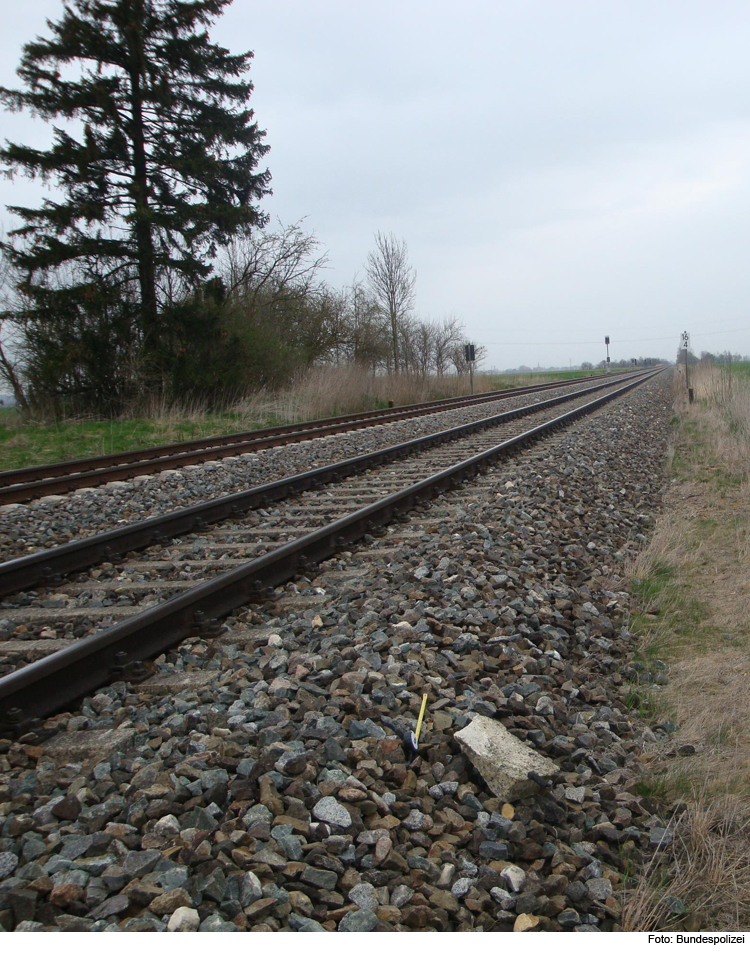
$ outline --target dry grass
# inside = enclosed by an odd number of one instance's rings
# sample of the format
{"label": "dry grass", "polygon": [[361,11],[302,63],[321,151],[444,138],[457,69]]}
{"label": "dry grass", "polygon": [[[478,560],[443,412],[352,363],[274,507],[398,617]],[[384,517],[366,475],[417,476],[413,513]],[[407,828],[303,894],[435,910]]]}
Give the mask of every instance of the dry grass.
{"label": "dry grass", "polygon": [[747,478],[750,470],[750,380],[746,377],[738,376],[728,367],[702,363],[692,372],[691,380],[697,405],[697,416],[703,428],[711,433],[713,452],[719,462],[736,476]]}
{"label": "dry grass", "polygon": [[[658,689],[659,710],[677,722],[679,730],[652,761],[647,778],[671,804],[680,800],[684,811],[675,826],[676,841],[667,863],[663,855],[654,859],[637,889],[626,900],[624,922],[630,930],[659,929],[684,920],[670,915],[668,897],[679,897],[690,910],[689,929],[737,929],[750,924],[750,668],[750,487],[750,384],[736,378],[732,384],[718,370],[704,366],[693,373],[696,403],[688,407],[678,375],[675,407],[680,417],[668,470],[670,481],[662,512],[647,548],[633,561],[629,570],[638,604],[633,630],[642,634],[642,656],[665,660],[669,666],[669,684]],[[695,748],[695,754],[680,757],[676,749],[685,744]]]}
{"label": "dry grass", "polygon": [[[395,406],[469,394],[469,377],[422,377],[411,374],[375,375],[367,369],[353,366],[311,368],[290,387],[277,392],[261,391],[246,398],[233,407],[235,411],[249,418],[263,421],[286,422],[314,419],[388,406],[390,400]],[[482,389],[475,383],[475,391]]]}
{"label": "dry grass", "polygon": [[[750,847],[747,840],[750,829],[750,807],[730,797],[712,801],[699,793],[687,803],[684,812],[673,820],[670,827],[675,836],[671,856],[656,855],[648,865],[643,881],[625,905],[622,920],[623,929],[630,931],[662,930],[678,924],[692,930],[742,930],[750,927]],[[675,910],[674,897],[682,902],[689,911],[687,923]]]}

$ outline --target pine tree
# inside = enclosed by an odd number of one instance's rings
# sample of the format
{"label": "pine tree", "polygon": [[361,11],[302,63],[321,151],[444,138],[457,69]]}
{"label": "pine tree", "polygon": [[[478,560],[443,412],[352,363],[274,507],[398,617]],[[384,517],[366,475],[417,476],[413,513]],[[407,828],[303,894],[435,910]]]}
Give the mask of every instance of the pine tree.
{"label": "pine tree", "polygon": [[234,55],[209,39],[208,28],[232,0],[70,0],[59,22],[46,21],[53,36],[26,44],[18,73],[24,89],[0,88],[0,101],[13,111],[27,110],[48,121],[58,121],[49,150],[9,143],[0,153],[8,171],[53,182],[59,193],[38,208],[8,207],[22,221],[5,252],[22,276],[22,292],[43,311],[52,294],[92,296],[87,278],[94,263],[98,282],[131,284],[137,278],[144,339],[153,341],[160,309],[160,278],[168,275],[191,287],[211,273],[211,259],[218,248],[244,229],[266,222],[256,203],[269,192],[270,173],[257,171],[259,161],[269,149],[248,105],[253,86],[246,76],[253,53]]}

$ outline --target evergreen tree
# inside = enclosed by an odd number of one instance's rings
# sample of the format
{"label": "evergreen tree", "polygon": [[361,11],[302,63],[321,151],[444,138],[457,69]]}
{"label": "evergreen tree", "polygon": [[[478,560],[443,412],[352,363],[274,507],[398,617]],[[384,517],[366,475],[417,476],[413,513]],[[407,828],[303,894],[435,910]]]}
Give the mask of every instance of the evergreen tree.
{"label": "evergreen tree", "polygon": [[154,344],[160,307],[159,279],[167,274],[193,286],[211,273],[210,261],[216,249],[244,229],[266,222],[255,204],[269,191],[270,173],[256,170],[268,148],[248,105],[253,86],[246,76],[253,53],[234,55],[209,39],[208,28],[232,0],[69,0],[60,22],[46,22],[53,36],[26,44],[18,73],[25,87],[19,90],[0,89],[0,101],[13,111],[27,110],[48,121],[61,120],[49,150],[9,143],[0,152],[9,172],[52,181],[62,196],[48,199],[38,208],[8,207],[22,222],[6,252],[22,276],[22,292],[43,318],[53,290],[84,302],[93,295],[81,264],[97,263],[97,276],[113,288],[138,280],[143,338]]}

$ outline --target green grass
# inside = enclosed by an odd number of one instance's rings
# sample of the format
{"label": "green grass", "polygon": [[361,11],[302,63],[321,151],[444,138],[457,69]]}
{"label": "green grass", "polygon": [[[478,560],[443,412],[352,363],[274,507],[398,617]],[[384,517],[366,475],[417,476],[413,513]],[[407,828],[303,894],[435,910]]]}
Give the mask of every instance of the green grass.
{"label": "green grass", "polygon": [[744,377],[750,377],[750,362],[746,362],[734,362],[731,364],[716,364],[715,366],[728,373]]}
{"label": "green grass", "polygon": [[[521,373],[495,374],[482,374],[482,379],[488,390],[510,388],[535,383],[553,382],[558,380],[581,379],[586,379],[592,376],[600,376],[605,372],[600,369],[589,370],[532,371]],[[632,368],[616,368],[612,367],[612,373],[627,373]]]}
{"label": "green grass", "polygon": [[109,454],[132,449],[188,440],[219,434],[251,430],[261,425],[235,414],[216,414],[184,419],[129,419],[65,421],[49,423],[41,423],[25,420],[18,414],[10,411],[0,416],[0,470],[10,470],[33,465]]}

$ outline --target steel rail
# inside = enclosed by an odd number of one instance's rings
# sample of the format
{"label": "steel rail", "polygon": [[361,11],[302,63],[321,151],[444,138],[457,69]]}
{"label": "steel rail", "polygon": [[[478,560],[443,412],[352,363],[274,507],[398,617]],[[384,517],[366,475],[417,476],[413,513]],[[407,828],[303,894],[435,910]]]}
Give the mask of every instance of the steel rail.
{"label": "steel rail", "polygon": [[[297,442],[435,413],[580,383],[581,377],[577,379],[484,394],[392,408],[234,434],[206,438],[78,460],[66,461],[0,472],[0,504],[18,503],[48,495],[61,495],[80,488],[133,477]],[[587,378],[586,382],[606,380],[617,383],[623,378],[601,377]]]}
{"label": "steel rail", "polygon": [[[129,552],[146,548],[158,542],[199,530],[208,525],[243,514],[247,511],[382,465],[400,458],[537,412],[546,408],[556,406],[603,389],[603,385],[599,383],[562,396],[548,399],[403,442],[221,497],[205,501],[168,513],[118,527],[112,530],[0,563],[0,597],[44,583],[54,584],[61,576],[85,569],[101,561],[111,561]],[[625,380],[634,379],[637,375],[632,375]]]}
{"label": "steel rail", "polygon": [[473,477],[502,456],[522,448],[595,410],[658,375],[658,370],[471,457],[237,567],[125,621],[0,678],[0,727],[16,733],[98,687],[135,671],[136,678],[143,660],[161,653],[188,636],[200,634],[239,606],[261,598],[265,591],[292,578],[298,572],[335,554],[339,548],[360,539],[370,530],[377,529],[395,517],[399,518],[425,498],[432,498]]}

